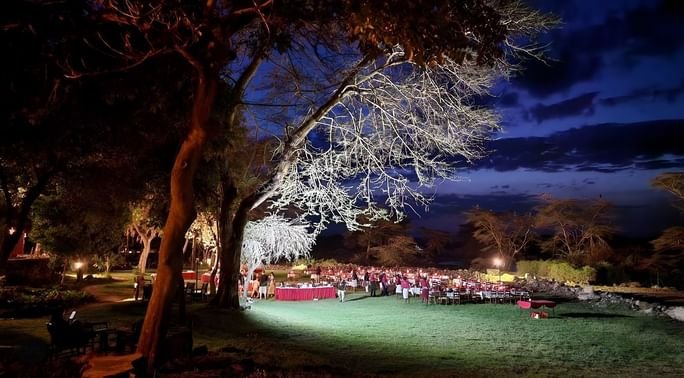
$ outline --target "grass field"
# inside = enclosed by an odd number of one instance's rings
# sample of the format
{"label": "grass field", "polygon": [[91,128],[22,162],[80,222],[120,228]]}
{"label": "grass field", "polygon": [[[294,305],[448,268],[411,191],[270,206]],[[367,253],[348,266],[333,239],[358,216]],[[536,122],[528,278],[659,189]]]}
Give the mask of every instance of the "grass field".
{"label": "grass field", "polygon": [[437,305],[425,306],[417,302],[406,304],[392,297],[370,298],[356,294],[344,303],[331,300],[304,303],[264,301],[253,304],[250,310],[236,317],[205,310],[196,314],[195,340],[214,349],[228,345],[247,351],[257,362],[292,368],[321,365],[356,373],[450,376],[454,375],[475,376],[529,375],[534,376],[684,376],[684,325],[670,320],[653,318],[618,309],[596,309],[584,303],[564,303],[559,305],[551,319],[531,319],[514,305],[488,304]]}
{"label": "grass field", "polygon": [[[194,346],[207,345],[212,352],[226,347],[238,358],[251,358],[261,365],[288,369],[324,371],[341,375],[466,376],[684,376],[684,323],[645,315],[621,308],[597,308],[588,303],[570,302],[558,304],[550,319],[530,319],[527,311],[520,311],[515,305],[499,304],[423,305],[414,298],[408,305],[394,297],[369,298],[363,293],[348,293],[346,303],[330,300],[296,302],[256,301],[248,311],[238,312],[212,309],[202,302],[189,304],[188,309],[193,320]],[[48,337],[45,327],[46,318],[0,320],[0,345],[24,344],[18,356],[27,361],[37,361],[44,352]],[[144,316],[144,303],[122,302],[89,305],[79,310],[79,318],[91,321],[108,320],[113,327],[125,326]],[[101,285],[100,293],[129,295],[132,289],[128,279]]]}

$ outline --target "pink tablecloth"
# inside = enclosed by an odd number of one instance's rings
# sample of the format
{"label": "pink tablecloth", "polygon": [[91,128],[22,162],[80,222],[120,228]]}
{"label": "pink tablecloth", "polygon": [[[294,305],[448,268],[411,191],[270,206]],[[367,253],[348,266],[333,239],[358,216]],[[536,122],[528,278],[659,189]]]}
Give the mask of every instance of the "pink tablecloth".
{"label": "pink tablecloth", "polygon": [[313,300],[315,298],[321,299],[334,298],[336,297],[336,292],[334,287],[328,286],[330,287],[297,288],[290,288],[280,287],[276,288],[275,298],[276,300],[291,301]]}

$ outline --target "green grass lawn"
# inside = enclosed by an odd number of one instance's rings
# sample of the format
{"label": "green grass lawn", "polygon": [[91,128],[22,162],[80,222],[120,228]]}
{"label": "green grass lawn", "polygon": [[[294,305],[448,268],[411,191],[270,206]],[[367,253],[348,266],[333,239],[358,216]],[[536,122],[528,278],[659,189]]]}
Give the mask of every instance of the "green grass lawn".
{"label": "green grass lawn", "polygon": [[[344,375],[366,374],[420,376],[665,376],[684,376],[684,324],[672,320],[644,315],[621,308],[598,308],[586,303],[569,302],[559,304],[551,319],[533,319],[514,305],[473,304],[424,306],[415,298],[408,305],[393,297],[369,298],[363,293],[348,293],[346,303],[330,300],[298,302],[257,301],[245,312],[216,310],[203,303],[189,303],[188,310],[193,321],[194,346],[207,345],[212,352],[227,347],[239,358],[253,358],[258,364],[289,369],[319,369]],[[14,345],[30,343],[31,347],[21,348],[22,360],[38,360],[48,339],[45,323],[47,318],[0,320],[0,345]],[[123,302],[89,305],[79,310],[79,318],[91,321],[109,321],[112,327],[127,326],[144,315],[144,303]],[[122,275],[121,281],[107,283],[100,288],[109,294],[131,292],[130,281]]]}
{"label": "green grass lawn", "polygon": [[309,302],[287,302],[263,301],[253,304],[251,310],[238,315],[203,309],[195,314],[195,344],[207,344],[212,349],[228,346],[244,350],[259,363],[295,368],[316,365],[333,367],[356,373],[397,374],[487,376],[516,375],[547,376],[653,376],[657,375],[684,376],[684,325],[670,320],[655,318],[617,309],[596,309],[584,303],[564,303],[559,305],[551,319],[531,319],[514,305],[469,304],[423,306],[418,301],[408,304],[394,298],[368,298],[358,294],[349,296],[354,300],[342,303],[332,300]]}

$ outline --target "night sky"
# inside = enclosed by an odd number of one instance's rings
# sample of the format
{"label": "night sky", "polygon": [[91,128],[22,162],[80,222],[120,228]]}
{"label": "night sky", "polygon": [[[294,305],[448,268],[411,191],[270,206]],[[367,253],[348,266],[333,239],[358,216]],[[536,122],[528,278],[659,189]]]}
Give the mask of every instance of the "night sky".
{"label": "night sky", "polygon": [[671,207],[671,195],[650,186],[650,180],[662,172],[684,170],[684,1],[575,0],[571,1],[536,1],[532,4],[539,9],[552,12],[561,17],[563,24],[543,37],[549,43],[547,64],[533,61],[524,63],[525,70],[511,81],[496,86],[492,103],[502,113],[505,130],[489,146],[492,154],[461,172],[468,181],[442,184],[435,188],[436,198],[428,213],[415,220],[418,224],[453,232],[461,217],[456,215],[476,204],[497,211],[509,210],[524,211],[538,202],[541,193],[563,198],[603,198],[615,204],[616,223],[624,234],[641,237],[651,237],[664,228],[682,220],[677,210]]}

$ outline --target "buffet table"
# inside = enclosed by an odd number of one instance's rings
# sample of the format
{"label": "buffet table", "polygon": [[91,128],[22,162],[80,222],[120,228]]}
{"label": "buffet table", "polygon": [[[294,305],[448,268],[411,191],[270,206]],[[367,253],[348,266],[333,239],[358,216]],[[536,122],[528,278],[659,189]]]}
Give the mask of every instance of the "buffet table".
{"label": "buffet table", "polygon": [[275,299],[285,301],[301,301],[319,299],[327,299],[336,297],[336,291],[334,287],[330,286],[324,286],[320,287],[309,287],[305,288],[287,287],[276,287]]}

